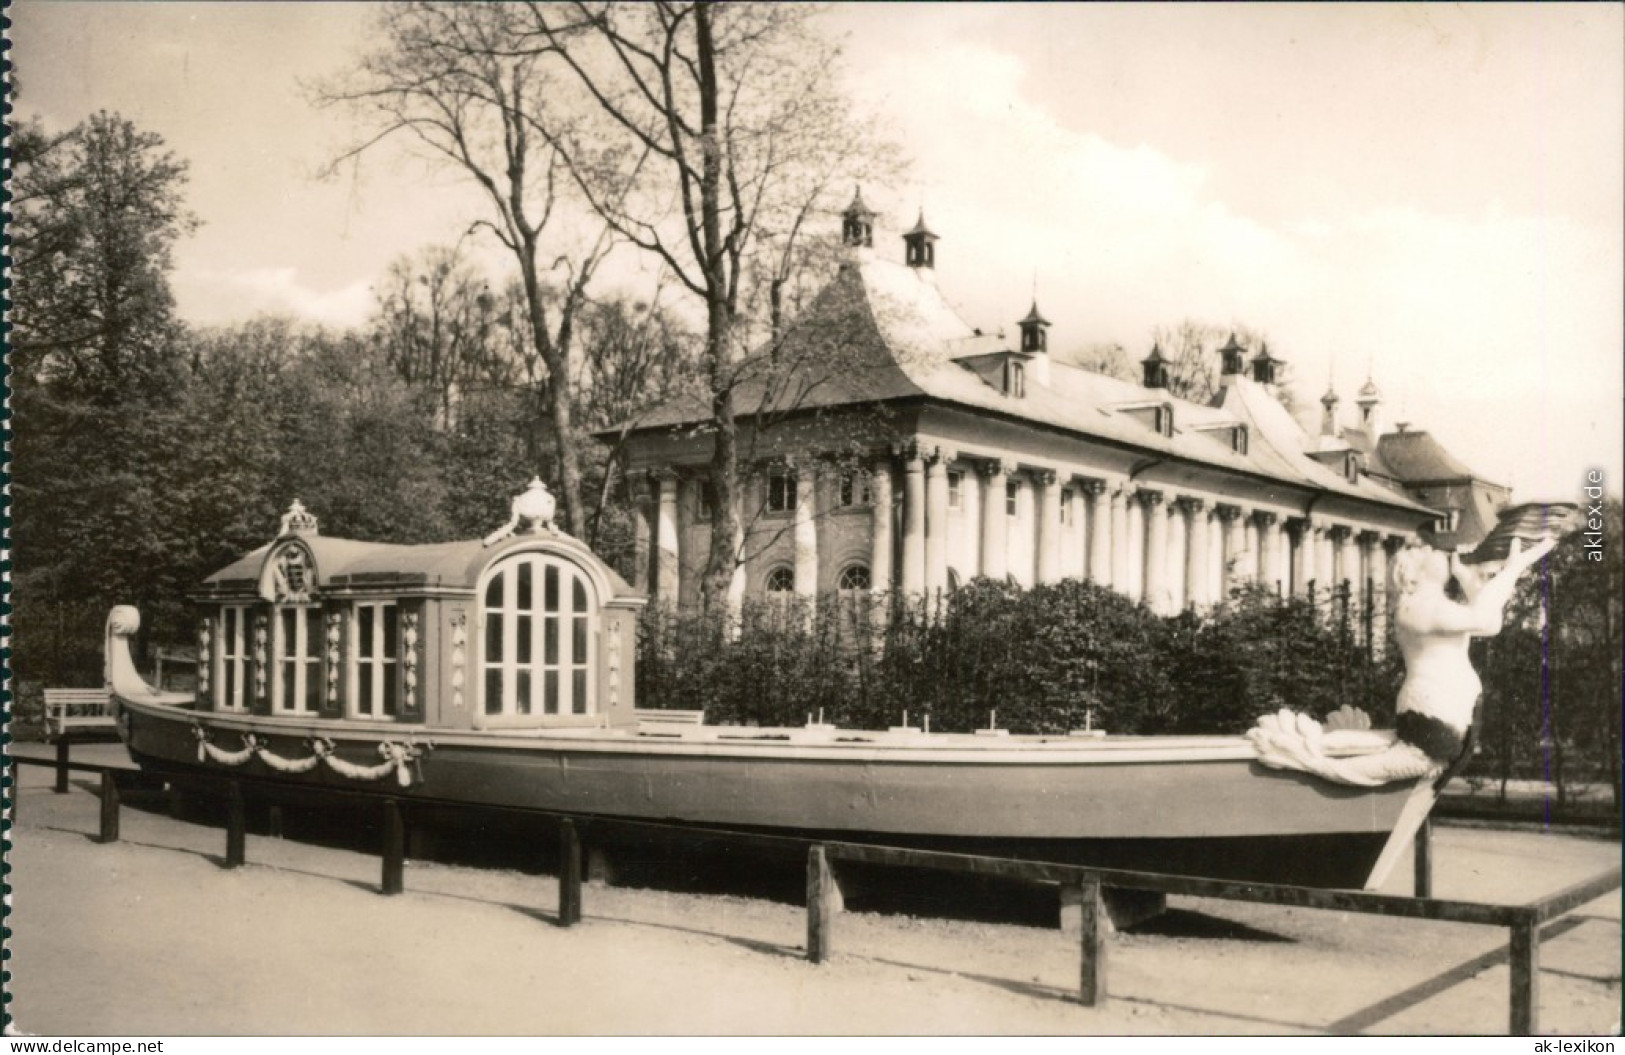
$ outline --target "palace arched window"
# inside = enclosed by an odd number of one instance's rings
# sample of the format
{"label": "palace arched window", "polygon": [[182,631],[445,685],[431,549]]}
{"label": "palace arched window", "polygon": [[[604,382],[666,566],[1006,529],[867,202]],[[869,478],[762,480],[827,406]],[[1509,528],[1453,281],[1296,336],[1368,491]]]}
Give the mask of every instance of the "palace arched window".
{"label": "palace arched window", "polygon": [[594,713],[592,647],[597,628],[597,593],[583,569],[569,561],[544,553],[521,553],[498,562],[487,574],[482,591],[482,710],[487,717],[497,718]]}
{"label": "palace arched window", "polygon": [[787,566],[780,566],[772,569],[768,572],[764,580],[764,592],[770,596],[783,595],[793,593],[795,588],[795,579],[793,569]]}
{"label": "palace arched window", "polygon": [[837,580],[837,589],[843,595],[852,595],[869,592],[871,586],[871,578],[869,566],[863,563],[853,563],[842,569]]}

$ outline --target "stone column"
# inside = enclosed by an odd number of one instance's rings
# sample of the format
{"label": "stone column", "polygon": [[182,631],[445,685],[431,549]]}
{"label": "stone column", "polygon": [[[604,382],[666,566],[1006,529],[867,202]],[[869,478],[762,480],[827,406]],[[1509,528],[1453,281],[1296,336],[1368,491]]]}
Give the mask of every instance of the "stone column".
{"label": "stone column", "polygon": [[1379,584],[1383,592],[1385,618],[1392,615],[1392,606],[1397,599],[1397,589],[1394,577],[1396,564],[1395,557],[1406,546],[1406,538],[1396,535],[1389,535],[1382,541],[1382,577]]}
{"label": "stone column", "polygon": [[1293,595],[1307,596],[1311,582],[1318,594],[1323,591],[1318,564],[1320,544],[1319,531],[1310,517],[1294,517],[1286,520],[1285,525],[1292,542],[1292,562],[1291,574]]}
{"label": "stone column", "polygon": [[1344,527],[1341,542],[1341,557],[1339,579],[1346,579],[1350,582],[1351,598],[1357,602],[1363,583],[1361,571],[1361,558],[1359,544],[1355,541],[1353,529]]}
{"label": "stone column", "polygon": [[1111,586],[1113,582],[1111,563],[1111,499],[1107,494],[1105,481],[1098,479],[1089,479],[1083,482],[1082,489],[1087,498],[1088,507],[1087,540],[1088,552],[1085,572],[1089,579],[1103,586]]}
{"label": "stone column", "polygon": [[1276,527],[1277,513],[1256,509],[1252,515],[1259,542],[1258,577],[1261,584],[1275,592],[1280,593],[1280,536]]}
{"label": "stone column", "polygon": [[915,595],[924,591],[926,578],[925,536],[926,532],[926,504],[925,467],[918,448],[911,448],[904,452],[904,485],[902,588],[906,594]]}
{"label": "stone column", "polygon": [[1036,582],[1041,583],[1052,583],[1060,580],[1060,538],[1063,528],[1060,519],[1060,487],[1057,472],[1045,469],[1034,472],[1033,478],[1039,490],[1037,509],[1036,547]]}
{"label": "stone column", "polygon": [[1380,532],[1367,529],[1357,533],[1358,556],[1357,567],[1358,578],[1354,587],[1354,593],[1362,619],[1369,614],[1370,637],[1368,644],[1374,649],[1382,631],[1382,622],[1379,601],[1383,584],[1378,574]]}
{"label": "stone column", "polygon": [[939,449],[929,452],[926,462],[925,586],[927,594],[935,595],[947,588],[948,507],[947,464],[955,456]]}
{"label": "stone column", "polygon": [[1169,608],[1170,594],[1166,584],[1168,537],[1166,512],[1161,508],[1164,495],[1160,490],[1142,488],[1137,493],[1146,525],[1143,569],[1143,598],[1155,612],[1166,614]]}
{"label": "stone column", "polygon": [[1124,569],[1127,575],[1127,592],[1131,599],[1139,601],[1146,597],[1145,566],[1147,523],[1145,507],[1138,498],[1139,488],[1129,484],[1130,489],[1125,491],[1126,520]]}
{"label": "stone column", "polygon": [[1120,485],[1109,489],[1110,548],[1107,581],[1124,594],[1130,593],[1131,583],[1128,568],[1129,536],[1128,515],[1128,494],[1127,485]]}
{"label": "stone column", "polygon": [[1162,581],[1167,594],[1166,612],[1170,614],[1181,610],[1190,603],[1187,591],[1188,535],[1188,523],[1179,504],[1179,497],[1175,496],[1167,502],[1165,515],[1167,523],[1167,544],[1164,557],[1166,572]]}
{"label": "stone column", "polygon": [[658,469],[650,473],[658,488],[658,508],[655,538],[656,548],[655,596],[659,601],[677,604],[680,581],[678,514],[678,477],[669,469]]}
{"label": "stone column", "polygon": [[809,466],[796,473],[796,503],[792,516],[792,529],[795,591],[798,596],[809,600],[815,597],[818,591],[819,558],[817,532],[817,472]]}
{"label": "stone column", "polygon": [[1228,503],[1217,503],[1214,511],[1220,525],[1219,550],[1220,573],[1218,579],[1219,601],[1227,600],[1232,588],[1238,583],[1243,570],[1236,566],[1245,550],[1245,535],[1240,506]]}
{"label": "stone column", "polygon": [[1184,601],[1187,606],[1199,605],[1204,606],[1212,602],[1208,588],[1208,555],[1209,542],[1208,519],[1204,512],[1204,499],[1183,495],[1179,500],[1179,506],[1186,520],[1186,539],[1185,588]]}
{"label": "stone column", "polygon": [[997,459],[981,462],[980,469],[982,487],[981,576],[997,581],[1003,581],[1008,575],[1008,517],[1006,507],[1007,478],[1004,463]]}
{"label": "stone column", "polygon": [[871,584],[875,593],[893,590],[894,514],[892,469],[889,459],[883,457],[871,470],[872,525],[871,530]]}
{"label": "stone column", "polygon": [[1326,528],[1327,552],[1323,557],[1322,566],[1325,571],[1328,590],[1340,589],[1344,579],[1352,579],[1347,558],[1346,545],[1351,535],[1351,529],[1345,525],[1333,525]]}
{"label": "stone column", "polygon": [[628,487],[634,506],[634,572],[632,586],[646,595],[650,590],[655,508],[654,497],[651,493],[650,482],[647,472],[628,473]]}

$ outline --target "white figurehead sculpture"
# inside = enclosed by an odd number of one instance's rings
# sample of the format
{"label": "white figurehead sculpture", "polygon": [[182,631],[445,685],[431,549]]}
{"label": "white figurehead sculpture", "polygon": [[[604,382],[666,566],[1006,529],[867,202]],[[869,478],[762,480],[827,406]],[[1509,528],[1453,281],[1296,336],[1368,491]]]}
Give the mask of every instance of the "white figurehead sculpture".
{"label": "white figurehead sculpture", "polygon": [[[1262,717],[1249,735],[1266,767],[1304,770],[1340,783],[1372,787],[1395,780],[1438,774],[1462,752],[1482,685],[1467,656],[1470,639],[1497,635],[1519,577],[1557,544],[1550,536],[1524,550],[1515,538],[1503,567],[1487,576],[1488,565],[1472,570],[1461,565],[1453,553],[1413,546],[1397,555],[1394,576],[1398,592],[1393,627],[1405,666],[1405,678],[1398,696],[1395,739],[1382,750],[1370,751],[1376,743],[1363,714],[1348,708],[1330,717],[1325,727],[1307,716],[1288,711]],[[1453,576],[1461,586],[1465,601],[1450,598],[1445,589]]]}

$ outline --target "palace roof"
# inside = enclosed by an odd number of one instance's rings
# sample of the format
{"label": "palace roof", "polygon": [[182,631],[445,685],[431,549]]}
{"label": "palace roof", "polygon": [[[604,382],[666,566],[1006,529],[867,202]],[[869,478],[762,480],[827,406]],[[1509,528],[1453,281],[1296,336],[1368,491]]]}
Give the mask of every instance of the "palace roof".
{"label": "palace roof", "polygon": [[[1050,359],[1046,384],[1029,372],[1023,396],[1008,395],[972,366],[1000,353],[1021,356],[1016,346],[1002,335],[985,334],[966,323],[938,289],[931,269],[906,267],[861,253],[845,264],[773,348],[755,353],[738,364],[744,381],[736,390],[735,409],[739,419],[919,399],[966,408],[1168,457],[1362,499],[1420,513],[1434,512],[1365,475],[1353,482],[1307,455],[1317,444],[1264,386],[1244,377],[1231,377],[1217,405],[1196,404],[1155,389]],[[630,424],[633,431],[702,425],[710,416],[703,400],[687,399],[665,403]],[[1174,407],[1173,435],[1162,435],[1145,422],[1144,408],[1158,405]],[[1247,426],[1246,454],[1232,449],[1229,427]]]}

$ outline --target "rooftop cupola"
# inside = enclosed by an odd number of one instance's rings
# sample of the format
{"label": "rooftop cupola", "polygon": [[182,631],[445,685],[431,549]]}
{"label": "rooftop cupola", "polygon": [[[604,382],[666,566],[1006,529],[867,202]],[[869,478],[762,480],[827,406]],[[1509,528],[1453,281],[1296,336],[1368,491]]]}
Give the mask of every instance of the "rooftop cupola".
{"label": "rooftop cupola", "polygon": [[1270,354],[1267,343],[1262,343],[1259,351],[1252,361],[1252,377],[1255,382],[1266,385],[1273,385],[1278,383],[1278,369],[1283,361],[1274,357]]}
{"label": "rooftop cupola", "polygon": [[1356,402],[1360,412],[1360,426],[1373,441],[1380,435],[1381,421],[1381,397],[1377,387],[1369,376],[1364,385],[1360,388]]}
{"label": "rooftop cupola", "polygon": [[1323,407],[1323,413],[1320,432],[1322,436],[1335,437],[1338,431],[1337,418],[1337,412],[1340,399],[1334,388],[1330,385],[1320,401]]}
{"label": "rooftop cupola", "polygon": [[873,223],[876,213],[868,207],[861,197],[861,188],[855,188],[854,197],[843,213],[842,238],[844,246],[860,248],[871,248],[873,243]]}
{"label": "rooftop cupola", "polygon": [[1051,323],[1042,316],[1034,300],[1029,313],[1018,323],[1021,334],[1021,351],[1030,353],[1042,354],[1047,352],[1047,330]]}
{"label": "rooftop cupola", "polygon": [[1160,348],[1160,344],[1154,343],[1151,351],[1147,357],[1141,361],[1143,369],[1143,383],[1146,388],[1157,389],[1168,389],[1168,361],[1163,355]]}
{"label": "rooftop cupola", "polygon": [[1219,349],[1221,360],[1221,379],[1221,384],[1228,383],[1228,379],[1245,374],[1246,370],[1245,355],[1245,349],[1237,340],[1236,335],[1232,331],[1225,345]]}
{"label": "rooftop cupola", "polygon": [[923,217],[923,208],[913,229],[904,234],[905,248],[905,263],[912,268],[934,269],[934,244],[939,237],[927,227]]}

